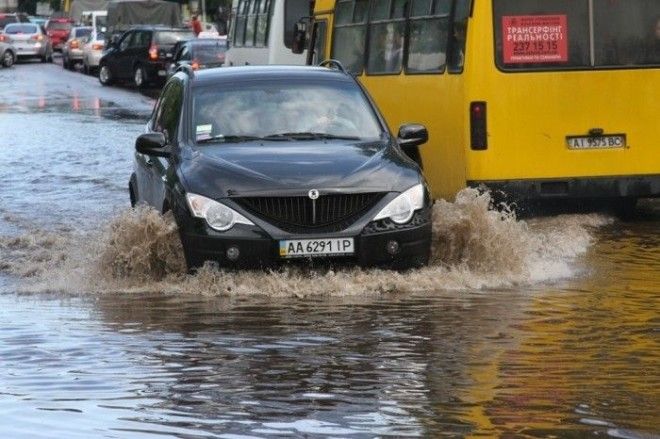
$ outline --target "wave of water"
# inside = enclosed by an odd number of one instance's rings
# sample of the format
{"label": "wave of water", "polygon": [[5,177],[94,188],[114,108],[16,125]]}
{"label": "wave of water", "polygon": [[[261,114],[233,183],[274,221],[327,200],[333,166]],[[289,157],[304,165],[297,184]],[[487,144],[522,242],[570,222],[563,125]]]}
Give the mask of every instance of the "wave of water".
{"label": "wave of water", "polygon": [[34,292],[48,291],[67,292],[145,292],[188,293],[208,295],[249,295],[258,294],[274,296],[355,295],[374,293],[506,288],[559,280],[576,275],[575,260],[587,251],[593,240],[593,230],[612,221],[609,217],[597,214],[571,215],[528,221],[518,220],[512,212],[492,210],[490,195],[466,188],[458,194],[454,202],[437,201],[433,211],[433,255],[429,267],[404,272],[362,268],[316,269],[292,266],[273,271],[243,271],[219,270],[206,266],[193,275],[187,275],[175,223],[171,217],[143,207],[124,211],[96,233],[63,231],[59,233],[35,230],[18,237],[0,237],[0,270],[22,279],[19,290]]}

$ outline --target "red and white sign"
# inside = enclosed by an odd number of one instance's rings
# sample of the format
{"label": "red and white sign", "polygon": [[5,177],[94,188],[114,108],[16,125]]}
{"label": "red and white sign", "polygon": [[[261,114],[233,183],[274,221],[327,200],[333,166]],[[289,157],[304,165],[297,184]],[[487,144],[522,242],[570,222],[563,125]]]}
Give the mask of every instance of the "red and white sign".
{"label": "red and white sign", "polygon": [[568,44],[567,19],[566,15],[527,15],[523,16],[502,16],[503,61],[505,64],[516,63],[555,63],[568,61]]}

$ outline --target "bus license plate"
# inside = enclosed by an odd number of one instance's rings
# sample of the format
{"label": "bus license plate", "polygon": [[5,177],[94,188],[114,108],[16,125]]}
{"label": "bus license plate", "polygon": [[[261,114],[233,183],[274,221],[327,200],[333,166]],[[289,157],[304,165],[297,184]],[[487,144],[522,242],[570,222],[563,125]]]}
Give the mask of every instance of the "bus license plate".
{"label": "bus license plate", "polygon": [[566,139],[567,145],[569,149],[597,149],[620,148],[626,148],[626,137],[623,133],[618,135],[588,136],[567,136]]}
{"label": "bus license plate", "polygon": [[280,257],[287,258],[325,256],[341,256],[354,254],[354,238],[330,238],[328,239],[285,240],[279,241],[279,251]]}

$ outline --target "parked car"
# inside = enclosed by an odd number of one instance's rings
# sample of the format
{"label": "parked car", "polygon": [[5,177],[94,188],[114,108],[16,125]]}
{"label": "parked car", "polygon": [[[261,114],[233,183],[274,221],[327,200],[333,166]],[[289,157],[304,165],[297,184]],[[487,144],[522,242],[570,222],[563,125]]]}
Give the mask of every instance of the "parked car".
{"label": "parked car", "polygon": [[103,53],[105,45],[105,34],[101,32],[92,33],[89,38],[88,37],[82,47],[83,55],[82,61],[83,65],[83,70],[85,74],[91,74],[96,72],[98,68],[100,59]]}
{"label": "parked car", "polygon": [[73,69],[78,62],[82,64],[83,56],[83,51],[82,47],[84,43],[91,34],[93,27],[73,27],[70,32],[69,38],[63,46],[62,51],[63,67],[67,69]]}
{"label": "parked car", "polygon": [[50,41],[43,31],[42,27],[38,25],[30,23],[10,23],[3,29],[3,40],[10,43],[15,47],[18,58],[40,58],[42,62],[52,62],[52,55],[53,49]]}
{"label": "parked car", "polygon": [[64,18],[53,18],[49,19],[45,27],[48,35],[51,40],[54,51],[61,51],[65,42],[68,40],[71,28],[72,28],[74,23],[72,19],[62,17]]}
{"label": "parked car", "polygon": [[344,70],[304,66],[243,66],[195,71],[186,68],[172,76],[163,89],[145,133],[137,138],[134,172],[129,180],[131,204],[146,203],[163,212],[171,211],[177,223],[188,267],[192,269],[209,260],[228,267],[265,266],[296,259],[320,258],[359,264],[407,268],[426,264],[429,260],[431,236],[431,202],[426,182],[419,167],[401,149],[402,145],[422,145],[429,136],[423,125],[411,124],[400,126],[398,138],[392,135],[375,105],[355,79]]}
{"label": "parked car", "polygon": [[2,35],[0,35],[0,64],[2,67],[9,68],[15,63],[17,55],[16,54],[16,49],[9,43],[2,41]]}
{"label": "parked car", "polygon": [[161,27],[157,26],[140,26],[125,32],[119,39],[117,43],[111,44],[104,53],[99,63],[99,80],[104,85],[108,85],[115,81],[132,81],[135,86],[139,88],[149,83],[164,82],[167,77],[167,69],[173,57],[172,49],[177,42],[194,38],[194,35],[190,29]]}
{"label": "parked car", "polygon": [[169,76],[173,75],[180,66],[185,65],[190,65],[194,71],[196,70],[223,66],[227,49],[227,43],[226,39],[212,38],[214,39],[202,39],[199,38],[177,43],[173,50],[174,56],[167,73]]}
{"label": "parked car", "polygon": [[29,22],[27,15],[23,13],[0,13],[0,31],[2,31],[6,25],[12,23],[16,23]]}

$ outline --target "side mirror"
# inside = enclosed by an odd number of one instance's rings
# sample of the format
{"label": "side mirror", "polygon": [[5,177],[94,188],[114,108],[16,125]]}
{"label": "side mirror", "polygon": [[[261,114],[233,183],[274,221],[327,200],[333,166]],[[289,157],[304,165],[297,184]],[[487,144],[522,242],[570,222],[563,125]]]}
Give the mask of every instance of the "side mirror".
{"label": "side mirror", "polygon": [[153,133],[147,133],[139,136],[136,141],[135,147],[137,152],[142,154],[160,157],[170,157],[170,152],[165,149],[166,143],[165,135],[160,132],[155,132]]}
{"label": "side mirror", "polygon": [[293,54],[301,54],[304,52],[307,38],[308,19],[303,18],[296,22],[294,26],[293,39],[291,49]]}
{"label": "side mirror", "polygon": [[401,147],[410,147],[422,145],[428,141],[428,133],[426,127],[420,124],[405,124],[400,127],[397,138],[398,138],[398,142]]}

